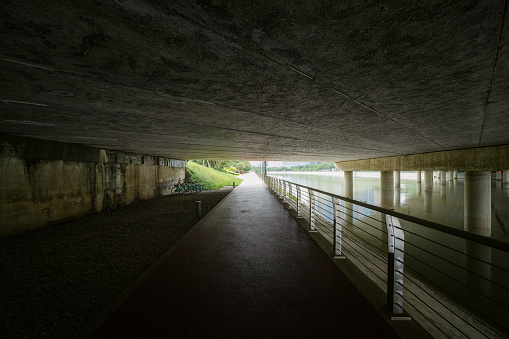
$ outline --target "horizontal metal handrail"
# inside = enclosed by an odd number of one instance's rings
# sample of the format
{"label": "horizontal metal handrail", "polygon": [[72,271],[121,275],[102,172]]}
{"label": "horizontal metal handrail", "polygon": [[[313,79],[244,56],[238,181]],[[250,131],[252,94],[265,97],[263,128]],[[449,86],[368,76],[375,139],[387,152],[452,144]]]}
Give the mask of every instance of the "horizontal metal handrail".
{"label": "horizontal metal handrail", "polygon": [[436,230],[482,244],[502,251],[509,252],[509,243],[488,237],[480,235],[435,222],[423,219],[385,208],[349,198],[307,186],[295,183],[282,179],[277,179],[284,182],[291,183],[302,188],[309,189],[319,193],[364,207],[371,209],[378,212],[386,214],[414,223]]}
{"label": "horizontal metal handrail", "polygon": [[[509,331],[503,318],[509,311],[509,305],[505,306],[506,292],[509,288],[502,276],[492,276],[491,269],[498,270],[499,274],[508,274],[509,270],[504,264],[491,260],[492,249],[500,250],[499,255],[509,255],[509,243],[504,242],[408,215],[389,209],[289,181],[264,175],[263,179],[271,189],[290,209],[303,210],[311,232],[320,232],[324,239],[332,243],[333,258],[347,258],[387,294],[387,308],[391,314],[391,319],[407,319],[409,314],[404,309],[403,301],[412,309],[411,315],[433,335],[449,337],[464,336],[495,338],[504,337],[499,331]],[[459,244],[469,244],[468,240],[486,247],[474,246],[474,249],[483,249],[482,255],[474,251],[469,253],[468,248],[454,248]],[[426,243],[440,246],[435,253],[432,247],[428,249]],[[420,233],[426,230],[435,230],[444,234]],[[404,254],[408,259],[407,265],[408,271],[404,269]],[[436,260],[442,260],[444,264],[436,267]],[[493,285],[498,291],[486,290]],[[399,219],[407,221],[404,225],[399,224]],[[407,231],[410,236],[406,240],[404,235]],[[449,254],[442,258],[444,249]],[[490,255],[489,260],[483,257],[486,253]],[[365,212],[363,208],[372,211],[380,213]],[[301,194],[307,195],[307,199],[302,199]],[[465,292],[469,297],[463,300]],[[466,278],[457,274],[467,274]],[[446,278],[445,283],[441,281],[442,277]],[[407,251],[405,243],[409,245]]]}

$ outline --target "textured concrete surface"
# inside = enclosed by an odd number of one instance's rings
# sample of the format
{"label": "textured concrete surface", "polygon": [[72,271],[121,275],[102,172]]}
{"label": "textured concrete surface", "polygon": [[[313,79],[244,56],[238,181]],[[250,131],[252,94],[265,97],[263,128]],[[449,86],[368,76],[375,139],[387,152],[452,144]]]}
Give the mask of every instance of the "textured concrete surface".
{"label": "textured concrete surface", "polygon": [[495,171],[509,167],[509,146],[504,145],[502,146],[496,146],[459,150],[400,156],[352,161],[340,162],[335,163],[336,168],[346,171],[407,171],[422,170],[426,171],[441,170],[472,171]]}
{"label": "textured concrete surface", "polygon": [[[88,213],[98,212],[129,204],[138,199],[143,200],[170,194],[171,184],[186,176],[185,167],[178,167],[174,160],[145,156],[76,145],[18,137],[0,135],[0,237],[9,236],[20,232],[82,216]],[[178,166],[185,166],[185,162],[179,161]]]}
{"label": "textured concrete surface", "polygon": [[397,334],[289,213],[255,175],[251,173],[251,179],[244,182],[199,223],[194,230],[167,254],[165,258],[110,315],[91,335],[97,338],[145,337],[246,338],[304,338],[342,337],[347,338],[397,338]]}
{"label": "textured concrete surface", "polygon": [[507,0],[432,1],[424,2],[335,1],[331,0],[290,3],[286,1],[163,1],[144,0],[96,1],[5,1],[0,4],[0,131],[130,152],[183,159],[308,160],[345,161],[477,147],[509,144],[509,45]]}

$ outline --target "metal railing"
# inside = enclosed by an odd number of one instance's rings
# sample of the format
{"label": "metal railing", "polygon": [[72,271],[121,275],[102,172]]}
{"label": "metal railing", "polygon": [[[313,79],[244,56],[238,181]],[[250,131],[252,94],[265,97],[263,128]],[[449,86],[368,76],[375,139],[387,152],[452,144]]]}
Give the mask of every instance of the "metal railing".
{"label": "metal railing", "polygon": [[410,315],[435,338],[489,338],[508,337],[509,331],[509,244],[489,238],[380,207],[269,176],[260,174],[267,186],[285,203],[297,212],[297,217],[308,220],[310,232],[319,232],[330,242],[333,255],[338,258],[346,257],[376,284],[387,293],[387,307],[394,319],[405,319]]}

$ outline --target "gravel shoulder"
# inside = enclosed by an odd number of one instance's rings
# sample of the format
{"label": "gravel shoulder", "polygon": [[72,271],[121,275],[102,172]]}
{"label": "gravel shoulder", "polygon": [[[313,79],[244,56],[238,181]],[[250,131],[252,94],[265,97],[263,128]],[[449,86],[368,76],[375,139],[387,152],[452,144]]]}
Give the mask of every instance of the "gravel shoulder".
{"label": "gravel shoulder", "polygon": [[230,187],[212,191],[204,191],[198,194],[172,195],[134,203],[109,212],[104,212],[21,234],[0,240],[0,336],[6,338],[59,337],[69,337],[77,332],[160,257],[199,221],[195,214],[195,201],[201,200],[204,216],[232,191]]}

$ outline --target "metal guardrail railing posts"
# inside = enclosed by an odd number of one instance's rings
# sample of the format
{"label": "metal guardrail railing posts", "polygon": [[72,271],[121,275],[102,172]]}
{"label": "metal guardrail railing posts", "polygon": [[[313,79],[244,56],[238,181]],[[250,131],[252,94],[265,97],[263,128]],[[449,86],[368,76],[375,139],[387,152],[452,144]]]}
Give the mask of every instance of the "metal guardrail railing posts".
{"label": "metal guardrail railing posts", "polygon": [[388,242],[388,259],[387,292],[387,307],[389,312],[395,316],[401,316],[404,314],[403,305],[403,298],[404,256],[404,234],[399,221],[398,218],[389,215],[385,215],[386,219]]}
{"label": "metal guardrail railing posts", "polygon": [[310,203],[309,216],[310,223],[309,221],[309,232],[317,232],[315,222],[315,207],[316,197],[314,191],[310,189],[308,189],[309,199]]}
{"label": "metal guardrail railing posts", "polygon": [[288,183],[289,187],[289,207],[291,208],[293,203],[292,184],[290,183]]}
{"label": "metal guardrail railing posts", "polygon": [[[492,258],[478,257],[454,243],[458,239],[460,244],[466,242],[471,246],[484,248],[502,258],[509,258],[509,244],[500,240],[486,237],[357,200],[269,176],[264,176],[265,181],[276,196],[285,203],[289,197],[289,208],[296,209],[297,217],[309,219],[309,232],[319,232],[331,244],[334,258],[347,258],[378,286],[387,292],[387,312],[392,320],[411,320],[410,315],[424,327],[433,337],[442,338],[464,337],[473,338],[505,338],[509,332],[509,328],[506,321],[509,308],[504,300],[509,294],[509,285],[504,277],[509,276],[507,261],[493,262]],[[481,264],[490,267],[495,274],[484,275],[475,269]],[[490,292],[497,293],[494,297],[483,292],[482,286],[490,286]],[[476,262],[475,267],[468,266],[471,261]],[[405,272],[404,256],[408,257]],[[399,220],[404,220],[404,231]],[[297,194],[295,207],[293,194]],[[469,299],[463,297],[466,290]],[[452,290],[450,284],[459,291]],[[463,275],[469,279],[464,282]],[[362,211],[364,207],[368,212]]]}
{"label": "metal guardrail railing posts", "polygon": [[286,194],[285,196],[286,185],[285,181],[282,181],[281,184],[281,194],[282,202],[285,203],[286,201]]}
{"label": "metal guardrail railing posts", "polygon": [[299,187],[300,186],[296,186],[297,194],[297,206],[296,208],[297,218],[302,218],[301,211],[301,205],[300,207],[301,199],[301,191]]}

